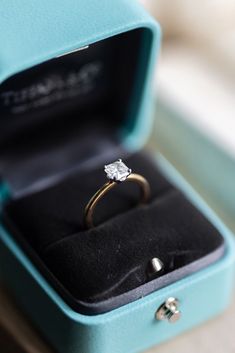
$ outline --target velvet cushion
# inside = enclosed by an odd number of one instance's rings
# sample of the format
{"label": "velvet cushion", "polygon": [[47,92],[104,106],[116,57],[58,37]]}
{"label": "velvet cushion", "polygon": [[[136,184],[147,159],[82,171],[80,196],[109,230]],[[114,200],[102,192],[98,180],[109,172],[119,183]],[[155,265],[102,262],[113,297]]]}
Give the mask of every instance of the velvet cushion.
{"label": "velvet cushion", "polygon": [[[148,282],[166,275],[199,260],[219,248],[223,243],[223,238],[213,226],[185,197],[181,192],[171,185],[159,171],[154,161],[144,154],[130,155],[124,162],[135,172],[144,175],[151,184],[151,199],[148,204],[140,207],[134,207],[138,200],[138,187],[132,183],[124,183],[119,185],[110,192],[99,205],[95,214],[96,227],[86,231],[83,222],[83,211],[88,200],[101,185],[106,181],[102,166],[94,170],[84,171],[80,174],[74,174],[59,182],[54,186],[39,192],[23,196],[16,200],[11,200],[5,208],[5,216],[14,226],[18,234],[27,241],[59,283],[77,300],[89,303],[97,303],[117,296],[132,290]],[[153,257],[158,257],[163,263],[165,268],[158,274],[152,275],[149,269],[149,263]]]}

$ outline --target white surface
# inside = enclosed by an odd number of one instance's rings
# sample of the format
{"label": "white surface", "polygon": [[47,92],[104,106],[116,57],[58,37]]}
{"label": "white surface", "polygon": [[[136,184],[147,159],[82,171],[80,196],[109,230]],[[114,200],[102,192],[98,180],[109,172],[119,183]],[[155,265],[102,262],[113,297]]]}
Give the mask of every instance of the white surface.
{"label": "white surface", "polygon": [[177,45],[169,45],[164,48],[162,57],[157,74],[158,95],[170,106],[181,113],[182,116],[202,132],[207,135],[235,158],[235,84],[220,73],[207,61],[199,55],[197,50],[189,47]]}

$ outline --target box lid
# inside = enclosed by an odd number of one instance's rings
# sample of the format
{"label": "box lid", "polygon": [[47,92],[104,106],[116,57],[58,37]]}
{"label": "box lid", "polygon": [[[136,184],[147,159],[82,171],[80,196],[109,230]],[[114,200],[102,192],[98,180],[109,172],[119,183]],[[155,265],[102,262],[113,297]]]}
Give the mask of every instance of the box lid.
{"label": "box lid", "polygon": [[[70,0],[65,2],[60,0],[56,2],[49,0],[43,0],[37,3],[24,0],[16,1],[10,0],[1,2],[0,40],[3,46],[0,52],[1,69],[0,74],[0,87],[14,76],[40,64],[54,59],[97,42],[102,41],[108,38],[136,30],[142,31],[138,55],[138,65],[131,93],[126,103],[128,107],[125,111],[126,118],[121,130],[124,141],[129,147],[137,147],[143,141],[149,130],[150,124],[148,109],[150,105],[150,84],[160,38],[160,29],[156,23],[135,0],[105,0],[101,1],[87,0],[82,1]],[[7,100],[5,95],[0,102],[3,106],[3,99]],[[23,76],[19,77],[23,83]],[[12,118],[10,124],[14,125]],[[2,113],[2,125],[4,121]],[[125,56],[122,61],[126,60]],[[2,108],[0,105],[0,113]]]}

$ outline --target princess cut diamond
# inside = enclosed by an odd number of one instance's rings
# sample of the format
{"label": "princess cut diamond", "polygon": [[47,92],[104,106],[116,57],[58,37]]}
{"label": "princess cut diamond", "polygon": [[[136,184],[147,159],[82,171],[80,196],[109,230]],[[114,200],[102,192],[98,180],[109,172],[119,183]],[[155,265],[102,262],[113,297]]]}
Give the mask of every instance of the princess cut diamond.
{"label": "princess cut diamond", "polygon": [[118,160],[108,165],[105,165],[104,170],[106,172],[107,176],[108,179],[117,182],[122,182],[126,180],[127,178],[131,173],[132,172],[130,168],[129,168],[123,163],[121,159]]}

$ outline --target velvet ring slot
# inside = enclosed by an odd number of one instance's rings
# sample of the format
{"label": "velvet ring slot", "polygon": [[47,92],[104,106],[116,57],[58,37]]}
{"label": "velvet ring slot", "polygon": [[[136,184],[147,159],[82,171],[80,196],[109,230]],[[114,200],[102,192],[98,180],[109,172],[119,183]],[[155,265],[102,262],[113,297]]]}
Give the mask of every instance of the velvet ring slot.
{"label": "velvet ring slot", "polygon": [[[16,200],[9,201],[5,208],[5,222],[15,230],[15,234],[22,245],[28,243],[27,250],[32,258],[60,292],[64,299],[77,310],[89,314],[108,311],[148,294],[207,266],[220,258],[224,251],[224,239],[204,216],[188,201],[184,195],[167,181],[150,158],[144,154],[138,153],[127,158],[128,162],[138,172],[145,175],[150,182],[152,193],[150,203],[138,208],[132,208],[136,195],[135,187],[128,184],[114,190],[102,203],[99,216],[103,223],[89,230],[83,229],[83,207],[91,190],[95,190],[98,182],[103,180],[103,169],[98,168],[81,175],[73,175],[44,190],[27,195]],[[157,256],[164,263],[164,271],[156,278],[149,278],[146,272],[149,260]]]}

